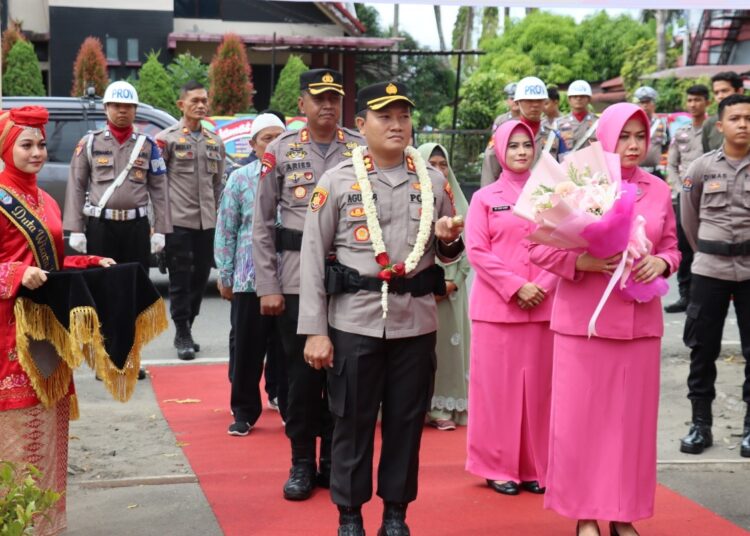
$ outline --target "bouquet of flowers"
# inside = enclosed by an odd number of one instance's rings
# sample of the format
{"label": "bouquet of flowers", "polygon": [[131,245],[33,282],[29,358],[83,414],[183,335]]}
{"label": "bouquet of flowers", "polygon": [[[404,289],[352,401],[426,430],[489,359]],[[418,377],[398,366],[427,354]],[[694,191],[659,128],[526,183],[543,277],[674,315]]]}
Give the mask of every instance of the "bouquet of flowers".
{"label": "bouquet of flowers", "polygon": [[534,242],[564,249],[582,248],[597,258],[606,258],[622,252],[622,258],[589,324],[589,334],[595,334],[595,323],[608,297],[615,288],[624,298],[644,302],[666,294],[669,287],[662,276],[647,284],[635,282],[632,273],[632,267],[642,257],[650,253],[652,246],[646,235],[644,217],[635,215],[636,186],[621,180],[619,156],[604,151],[599,143],[593,143],[588,148],[572,153],[560,165],[547,152],[543,154],[522,191],[514,209],[514,213],[537,224],[537,228],[528,238]]}

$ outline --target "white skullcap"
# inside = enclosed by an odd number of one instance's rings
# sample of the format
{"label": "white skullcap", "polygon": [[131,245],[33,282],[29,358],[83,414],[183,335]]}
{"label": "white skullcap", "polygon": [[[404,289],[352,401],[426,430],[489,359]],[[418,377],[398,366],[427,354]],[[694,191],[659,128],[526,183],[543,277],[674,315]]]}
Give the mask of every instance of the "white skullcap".
{"label": "white skullcap", "polygon": [[254,139],[257,134],[264,129],[270,127],[279,127],[286,131],[286,127],[282,121],[274,114],[270,113],[264,113],[257,116],[253,121],[250,132],[250,140]]}

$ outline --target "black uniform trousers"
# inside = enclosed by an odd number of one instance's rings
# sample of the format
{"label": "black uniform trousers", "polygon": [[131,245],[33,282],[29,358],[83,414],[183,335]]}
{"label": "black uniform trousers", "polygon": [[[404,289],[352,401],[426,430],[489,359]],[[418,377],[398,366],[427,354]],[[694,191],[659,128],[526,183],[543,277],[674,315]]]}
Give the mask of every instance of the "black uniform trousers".
{"label": "black uniform trousers", "polygon": [[713,400],[715,396],[715,383],[717,371],[715,362],[720,352],[723,329],[731,298],[733,299],[740,335],[742,353],[745,360],[745,380],[743,386],[743,400],[750,405],[750,280],[736,282],[692,274],[691,292],[683,338],[685,344],[691,349],[691,360],[688,380],[689,400]]}
{"label": "black uniform trousers", "polygon": [[171,317],[175,323],[187,322],[191,325],[200,311],[201,304],[210,273],[213,257],[214,229],[192,229],[175,226],[172,233],[166,234],[166,255],[169,274],[169,292]]}
{"label": "black uniform trousers", "polygon": [[434,387],[436,333],[397,339],[376,338],[330,329],[334,351],[333,367],[328,370],[328,385],[331,410],[334,416],[333,459],[330,490],[333,502],[340,506],[356,507],[368,502],[372,495],[372,472],[373,450],[378,411],[382,409],[381,431],[382,445],[378,471],[378,495],[386,502],[407,503],[413,501],[417,495],[420,444],[426,415]]}
{"label": "black uniform trousers", "polygon": [[316,370],[308,365],[304,358],[304,347],[307,337],[296,334],[299,309],[299,296],[295,294],[284,294],[285,308],[278,320],[279,329],[286,359],[286,370],[288,381],[288,390],[286,411],[287,415],[285,429],[287,437],[291,440],[293,461],[301,460],[314,461],[316,450],[316,438],[321,436],[320,458],[330,459],[331,438],[333,431],[333,423],[327,401],[326,374],[324,370]]}
{"label": "black uniform trousers", "polygon": [[680,200],[679,196],[673,201],[673,205],[676,217],[676,221],[678,244],[678,248],[681,254],[681,260],[676,275],[680,296],[690,297],[691,273],[691,267],[693,260],[694,254],[685,234],[681,222]]}
{"label": "black uniform trousers", "polygon": [[150,224],[148,218],[144,216],[133,220],[125,221],[106,220],[102,218],[89,217],[86,228],[87,254],[113,258],[117,263],[140,262],[148,274],[150,263]]}
{"label": "black uniform trousers", "polygon": [[273,396],[269,393],[270,398],[278,397],[281,416],[285,421],[286,415],[286,388],[279,388],[285,381],[282,361],[280,369],[277,362],[283,360],[283,352],[276,324],[276,317],[260,315],[260,300],[254,292],[236,292],[231,303],[231,317],[233,340],[230,345],[229,377],[231,384],[230,406],[236,421],[248,423],[253,426],[261,414],[262,410],[259,382],[264,369],[265,357],[266,392],[272,390]]}

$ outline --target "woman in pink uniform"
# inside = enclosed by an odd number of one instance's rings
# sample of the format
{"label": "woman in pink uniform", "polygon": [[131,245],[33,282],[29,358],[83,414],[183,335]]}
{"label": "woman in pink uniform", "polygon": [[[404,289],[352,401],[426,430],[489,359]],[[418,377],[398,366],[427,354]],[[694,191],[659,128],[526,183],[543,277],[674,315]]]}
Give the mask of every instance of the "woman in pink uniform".
{"label": "woman in pink uniform", "polygon": [[530,263],[528,237],[534,225],[514,215],[512,209],[528,177],[534,154],[534,136],[527,126],[515,120],[502,124],[494,134],[494,149],[503,169],[500,179],[474,193],[468,212],[465,236],[468,258],[477,275],[471,290],[469,313],[472,324],[471,334],[467,470],[486,479],[492,489],[505,495],[518,495],[520,486],[536,494],[545,492],[539,483],[544,477],[547,459],[552,363],[552,334],[549,327],[553,292],[558,278]]}
{"label": "woman in pink uniform", "polygon": [[[610,521],[610,534],[624,536],[638,535],[632,522],[652,516],[656,483],[656,441],[661,342],[663,323],[660,299],[639,303],[625,299],[615,292],[609,297],[596,324],[597,335],[587,338],[587,325],[620,258],[599,259],[581,251],[566,251],[534,244],[531,248],[532,261],[560,276],[552,313],[551,327],[554,333],[554,368],[552,383],[552,406],[545,506],[567,517],[578,520],[577,535],[596,535],[600,533],[597,520]],[[639,168],[649,146],[649,120],[645,113],[633,104],[621,103],[610,107],[601,115],[596,135],[605,150],[620,155],[623,180],[637,186],[635,213],[645,216],[647,237],[653,244],[651,253],[636,261],[633,272],[637,281],[648,282],[661,275],[668,276],[677,268],[680,259],[669,185]]]}

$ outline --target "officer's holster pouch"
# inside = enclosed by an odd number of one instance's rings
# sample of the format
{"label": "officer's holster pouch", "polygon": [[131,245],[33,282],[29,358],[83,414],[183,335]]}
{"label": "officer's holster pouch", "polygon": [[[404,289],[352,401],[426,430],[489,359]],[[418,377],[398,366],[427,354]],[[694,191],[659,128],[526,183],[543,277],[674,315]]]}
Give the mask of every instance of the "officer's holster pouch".
{"label": "officer's holster pouch", "polygon": [[276,228],[276,248],[277,252],[288,251],[301,251],[302,239],[303,232],[278,226]]}
{"label": "officer's holster pouch", "polygon": [[[327,294],[332,295],[343,293],[355,293],[361,290],[377,292],[381,291],[383,281],[376,277],[363,276],[355,269],[345,266],[337,261],[327,260],[325,271],[325,286]],[[433,265],[410,278],[400,277],[392,277],[389,283],[389,293],[402,294],[410,294],[416,298],[430,294],[436,294],[442,296],[446,295],[446,289],[443,268],[437,265]]]}

